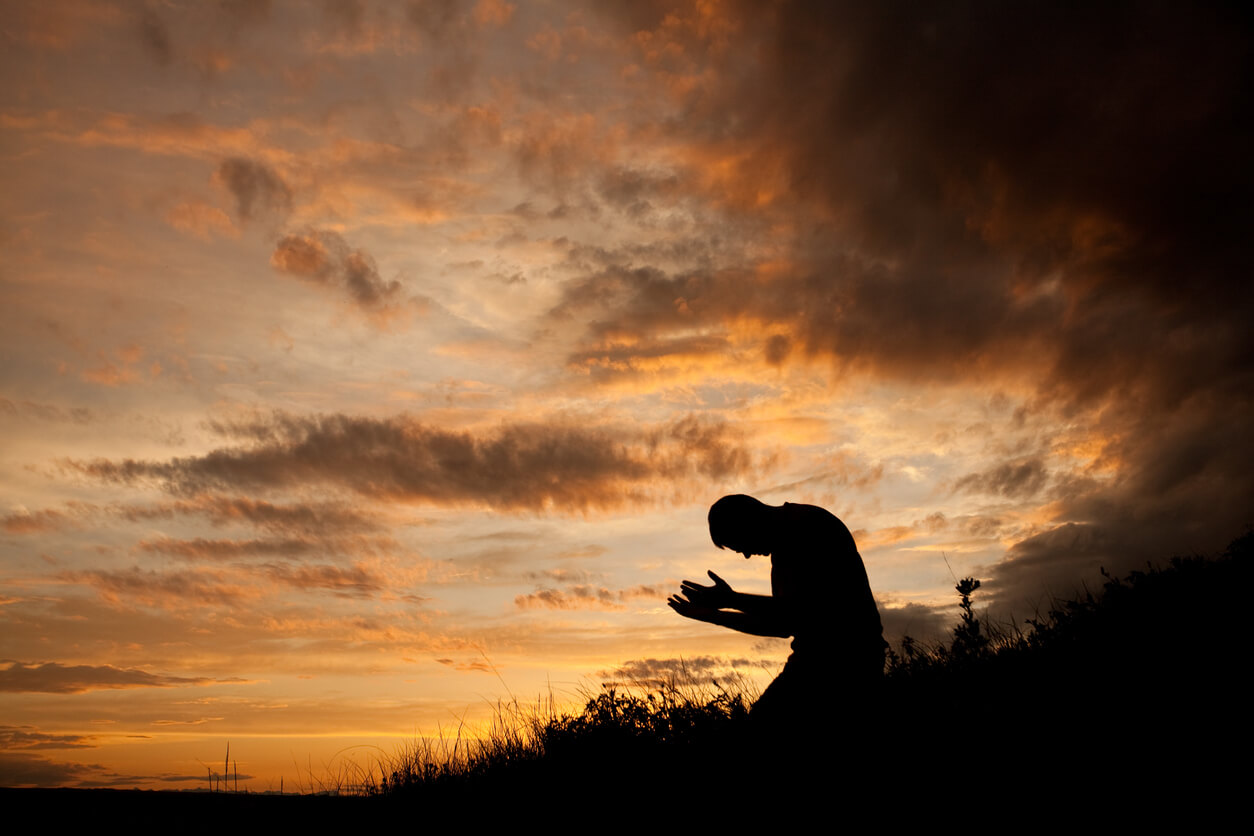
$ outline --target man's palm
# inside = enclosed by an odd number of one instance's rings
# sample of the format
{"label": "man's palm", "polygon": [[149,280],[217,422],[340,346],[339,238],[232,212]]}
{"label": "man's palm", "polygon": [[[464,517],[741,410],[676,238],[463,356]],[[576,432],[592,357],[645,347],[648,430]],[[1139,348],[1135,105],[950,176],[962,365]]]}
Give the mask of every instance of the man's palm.
{"label": "man's palm", "polygon": [[714,582],[711,586],[700,585],[695,582],[686,580],[682,582],[681,591],[693,605],[715,609],[727,608],[732,606],[735,593],[729,585],[720,577],[712,571],[706,572]]}

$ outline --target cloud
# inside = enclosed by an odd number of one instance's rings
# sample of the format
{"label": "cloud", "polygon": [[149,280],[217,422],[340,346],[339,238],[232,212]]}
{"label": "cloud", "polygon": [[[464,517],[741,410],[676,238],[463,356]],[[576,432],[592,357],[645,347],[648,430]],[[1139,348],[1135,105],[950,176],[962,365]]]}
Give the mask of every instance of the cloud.
{"label": "cloud", "polygon": [[750,473],[758,463],[741,434],[724,423],[689,417],[654,426],[598,427],[567,421],[509,424],[476,433],[445,430],[402,416],[383,419],[337,415],[302,417],[279,414],[270,419],[231,427],[240,438],[253,440],[247,446],[218,449],[203,456],[153,462],[136,460],[67,462],[71,468],[111,483],[157,482],[171,492],[192,495],[218,490],[293,489],[319,485],[344,487],[370,497],[447,506],[485,506],[514,511],[552,511],[568,514],[658,501],[697,481],[707,483]]}
{"label": "cloud", "polygon": [[242,524],[266,531],[280,537],[227,540],[194,539],[181,540],[164,536],[141,541],[137,546],[143,551],[194,558],[225,559],[250,554],[268,553],[293,556],[315,550],[356,553],[394,546],[391,541],[373,541],[360,535],[378,533],[382,528],[380,521],[368,511],[340,502],[320,502],[277,504],[253,498],[203,494],[186,500],[144,505],[118,503],[101,505],[73,501],[65,503],[62,510],[50,509],[29,510],[20,506],[11,513],[0,518],[0,529],[12,534],[33,534],[82,526],[92,519],[109,518],[135,522],[154,520],[171,520],[183,516],[200,516],[220,527]]}
{"label": "cloud", "polygon": [[85,424],[95,420],[96,416],[91,409],[84,407],[65,408],[54,405],[27,401],[14,402],[5,398],[0,398],[0,415],[28,418],[41,421],[54,422],[71,422],[77,424]]}
{"label": "cloud", "polygon": [[986,472],[968,475],[960,478],[955,482],[954,491],[998,494],[1012,498],[1026,498],[1035,496],[1045,485],[1050,476],[1039,456],[1021,461],[1004,463]]}
{"label": "cloud", "polygon": [[202,605],[234,607],[261,597],[263,590],[244,582],[237,572],[229,574],[221,571],[175,571],[157,572],[133,567],[128,570],[85,570],[63,572],[60,577],[67,582],[84,584],[96,590],[104,600],[114,604],[123,603],[183,612],[189,601]]}
{"label": "cloud", "polygon": [[300,539],[211,540],[200,538],[185,540],[163,537],[153,540],[142,540],[136,545],[140,551],[174,556],[192,560],[222,561],[263,554],[296,557],[324,550],[327,546],[318,542]]}
{"label": "cloud", "polygon": [[[133,343],[120,346],[114,350],[112,360],[102,351],[97,352],[97,359],[101,365],[81,371],[79,376],[82,380],[112,387],[133,383],[142,379],[145,370],[137,367],[145,353],[144,348]],[[147,372],[150,377],[158,377],[161,371],[160,363],[156,363],[148,367]]]}
{"label": "cloud", "polygon": [[367,311],[382,311],[394,303],[401,292],[401,284],[396,281],[385,282],[380,276],[374,259],[361,249],[352,249],[339,234],[331,231],[311,231],[303,234],[289,234],[279,241],[271,257],[271,264],[279,272],[344,292],[354,304]]}
{"label": "cloud", "polygon": [[242,682],[238,679],[221,680],[203,677],[180,677],[155,674],[137,669],[123,669],[107,665],[99,666],[80,665],[64,666],[57,663],[24,663],[4,659],[0,664],[0,692],[14,693],[31,692],[42,693],[75,694],[95,690],[129,689],[133,688],[199,686],[229,682]]}
{"label": "cloud", "polygon": [[158,65],[164,67],[171,63],[172,51],[169,31],[165,23],[152,7],[146,5],[138,14],[136,23],[138,39],[148,55]]}
{"label": "cloud", "polygon": [[516,9],[516,4],[500,0],[478,0],[472,13],[475,23],[481,26],[503,26],[509,23]]}
{"label": "cloud", "polygon": [[34,512],[22,510],[6,516],[0,519],[0,528],[11,534],[35,534],[59,529],[67,523],[68,517],[64,513],[51,509],[45,509]]}
{"label": "cloud", "polygon": [[617,167],[604,172],[596,186],[598,195],[613,208],[634,219],[642,219],[654,210],[652,200],[661,200],[664,205],[669,204],[673,196],[677,194],[680,183],[676,174],[672,172],[659,172],[623,167]]}
{"label": "cloud", "polygon": [[354,565],[348,568],[325,565],[307,566],[296,566],[288,564],[268,564],[263,567],[271,579],[288,586],[302,590],[319,589],[331,590],[337,597],[368,598],[386,587],[385,579],[362,565]]}
{"label": "cloud", "polygon": [[1011,547],[1004,562],[990,568],[988,590],[994,602],[1009,605],[1025,600],[1040,603],[1054,596],[1071,597],[1080,582],[1100,586],[1099,568],[1118,575],[1176,555],[1219,552],[1253,522],[1254,488],[1251,484],[1247,404],[1243,397],[1212,395],[1188,400],[1169,410],[1152,409],[1135,399],[1111,407],[1104,419],[1120,431],[1108,437],[1095,464],[1060,480],[1048,491],[1054,524],[1039,526]]}
{"label": "cloud", "polygon": [[541,589],[534,593],[522,594],[515,597],[515,606],[520,609],[557,609],[561,610],[586,609],[618,610],[623,608],[624,602],[639,598],[665,599],[669,593],[657,586],[639,585],[630,589],[611,590],[605,587],[582,584],[574,584],[563,589],[549,588]]}
{"label": "cloud", "polygon": [[559,569],[561,568],[527,572],[524,576],[531,580],[555,582],[560,583],[590,583],[594,577],[592,573],[581,570]]}
{"label": "cloud", "polygon": [[[668,127],[702,165],[762,197],[741,213],[796,234],[785,244],[791,263],[769,278],[752,269],[686,274],[637,269],[574,281],[558,311],[580,298],[609,297],[594,329],[659,339],[669,331],[722,328],[737,320],[788,328],[794,359],[816,358],[908,379],[965,379],[988,371],[1038,375],[1042,396],[1088,404],[1130,387],[1149,386],[1166,402],[1243,374],[1248,365],[1251,255],[1241,242],[1251,220],[1252,175],[1244,161],[1251,126],[1233,121],[1248,83],[1248,21],[1219,4],[1184,7],[1115,3],[1074,18],[1041,1],[974,13],[968,8],[793,2],[769,6],[735,4],[727,26],[714,29],[683,13],[655,20],[639,43],[673,43],[682,55],[704,55],[712,64],[710,83],[692,85],[680,98],[687,118]],[[755,55],[757,72],[735,72],[744,55]],[[677,317],[677,299],[686,301],[686,322]],[[765,354],[779,361],[779,340]]]}
{"label": "cloud", "polygon": [[[368,598],[389,587],[388,579],[360,561],[346,566],[290,561],[258,561],[250,563],[232,563],[221,569],[154,571],[133,567],[127,570],[80,570],[60,573],[61,580],[90,586],[110,603],[152,607],[183,612],[189,601],[201,605],[216,605],[236,609],[254,605],[257,600],[274,597],[283,591],[277,587],[307,591],[326,590],[343,598]],[[262,548],[209,548],[206,554],[204,544],[176,541],[152,547],[151,543],[141,542],[142,549],[198,560],[223,560],[276,553]]]}
{"label": "cloud", "polygon": [[344,31],[349,34],[357,34],[362,28],[365,12],[363,0],[330,0],[323,4],[322,13],[327,22],[335,29]]}
{"label": "cloud", "polygon": [[276,504],[252,498],[204,494],[191,499],[147,506],[129,505],[111,506],[110,511],[120,517],[132,521],[172,518],[176,515],[197,515],[206,517],[216,526],[244,523],[271,532],[296,536],[326,538],[340,535],[374,532],[381,528],[380,523],[369,512],[345,503],[328,502]]}
{"label": "cloud", "polygon": [[[828,363],[839,373],[907,383],[1030,387],[1029,405],[1102,451],[1096,463],[1017,452],[954,483],[958,491],[1045,502],[1046,524],[1022,533],[989,588],[997,596],[1053,586],[1063,578],[1180,551],[1217,549],[1241,530],[1254,506],[1254,437],[1240,429],[1254,424],[1253,252],[1243,244],[1254,221],[1254,170],[1246,163],[1253,125],[1240,118],[1251,79],[1249,18],[1225,4],[1115,3],[1062,15],[1052,3],[966,6],[789,2],[730,5],[722,27],[705,26],[696,12],[665,15],[615,9],[639,35],[640,67],[661,82],[692,55],[706,62],[700,82],[669,87],[684,118],[665,127],[687,202],[765,244],[713,265],[670,266],[629,258],[589,265],[567,283],[549,315],[553,324],[580,330],[569,358],[577,369],[600,355],[613,363],[617,375],[651,375],[670,353],[682,360],[694,337],[727,339],[746,368]],[[631,206],[631,179],[618,189],[622,205]],[[679,197],[652,190],[650,198],[678,206]],[[757,354],[742,350],[753,335],[761,342]]]}
{"label": "cloud", "polygon": [[107,781],[109,776],[117,776],[102,765],[55,761],[23,752],[0,752],[0,785],[7,787],[47,787],[82,786],[89,782]]}
{"label": "cloud", "polygon": [[23,750],[72,749],[95,748],[97,745],[93,736],[73,734],[57,734],[42,732],[32,726],[6,726],[0,726],[0,750],[7,751]]}
{"label": "cloud", "polygon": [[497,673],[496,669],[488,662],[482,659],[474,659],[467,661],[457,661],[451,658],[436,658],[437,663],[462,671],[473,671],[491,673]]}
{"label": "cloud", "polygon": [[674,369],[683,362],[700,366],[700,361],[709,358],[719,358],[728,352],[730,344],[724,335],[697,335],[664,339],[633,339],[622,342],[606,339],[601,345],[574,352],[567,359],[568,368],[588,374],[593,381],[607,382],[617,377],[638,378],[647,373],[654,380],[669,367]]}
{"label": "cloud", "polygon": [[240,219],[246,221],[252,219],[256,213],[267,212],[285,215],[292,209],[292,192],[281,177],[269,166],[251,159],[240,157],[231,157],[221,162],[214,175],[215,180],[223,185],[235,198],[237,213]]}
{"label": "cloud", "polygon": [[948,637],[950,631],[957,623],[953,605],[932,606],[911,602],[901,606],[893,606],[880,603],[879,610],[885,639],[892,643],[899,642],[902,637],[907,636],[925,643],[938,641]]}
{"label": "cloud", "polygon": [[240,233],[224,211],[203,201],[193,199],[183,201],[172,207],[166,214],[165,218],[171,227],[205,241],[211,241],[215,237],[238,238]]}

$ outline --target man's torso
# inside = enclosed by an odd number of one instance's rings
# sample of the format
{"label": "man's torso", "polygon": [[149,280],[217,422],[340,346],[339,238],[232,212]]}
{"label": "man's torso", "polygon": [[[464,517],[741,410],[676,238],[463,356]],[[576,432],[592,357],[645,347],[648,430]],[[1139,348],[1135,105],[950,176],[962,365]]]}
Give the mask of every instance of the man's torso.
{"label": "man's torso", "polygon": [[865,569],[853,538],[845,525],[831,513],[816,506],[785,503],[783,530],[778,533],[779,544],[772,553],[772,595],[789,609],[794,627],[793,650],[798,653],[816,653],[824,656],[882,654],[883,645],[881,621],[869,585]]}

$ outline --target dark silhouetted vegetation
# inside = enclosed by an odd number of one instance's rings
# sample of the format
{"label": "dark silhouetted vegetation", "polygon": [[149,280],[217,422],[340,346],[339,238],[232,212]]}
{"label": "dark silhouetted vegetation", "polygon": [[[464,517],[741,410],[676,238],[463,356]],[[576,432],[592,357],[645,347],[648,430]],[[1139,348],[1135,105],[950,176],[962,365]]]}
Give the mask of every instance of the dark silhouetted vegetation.
{"label": "dark silhouetted vegetation", "polygon": [[882,692],[875,706],[852,716],[837,693],[816,695],[813,711],[801,721],[807,732],[785,741],[756,738],[746,716],[751,699],[724,690],[672,683],[651,689],[612,687],[590,697],[581,713],[570,717],[502,712],[497,733],[441,760],[420,747],[393,765],[374,791],[391,799],[460,804],[472,798],[525,799],[560,786],[572,805],[598,807],[674,785],[690,793],[726,794],[741,785],[800,795],[819,805],[840,791],[855,794],[865,802],[893,804],[901,794],[946,804],[950,793],[977,792],[984,807],[1012,807],[1030,798],[1050,797],[1054,805],[1080,804],[1091,792],[1130,798],[1158,791],[1189,792],[1222,788],[1236,773],[1216,773],[1220,749],[1235,738],[1249,742],[1243,686],[1252,535],[1246,535],[1216,559],[1182,558],[1119,578],[1107,575],[1103,588],[1055,605],[1021,624],[991,624],[977,614],[974,600],[981,582],[969,577],[957,583],[961,616],[948,641],[929,645],[908,638],[890,652]]}

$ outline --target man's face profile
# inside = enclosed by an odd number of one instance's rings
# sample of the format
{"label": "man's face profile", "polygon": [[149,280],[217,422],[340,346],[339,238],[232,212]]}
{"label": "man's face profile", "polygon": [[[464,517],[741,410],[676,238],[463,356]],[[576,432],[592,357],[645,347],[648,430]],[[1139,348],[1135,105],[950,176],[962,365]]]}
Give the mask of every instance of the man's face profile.
{"label": "man's face profile", "polygon": [[711,535],[725,548],[743,554],[746,560],[755,555],[767,556],[772,552],[771,547],[762,541],[761,537],[742,530],[723,534],[712,530]]}

